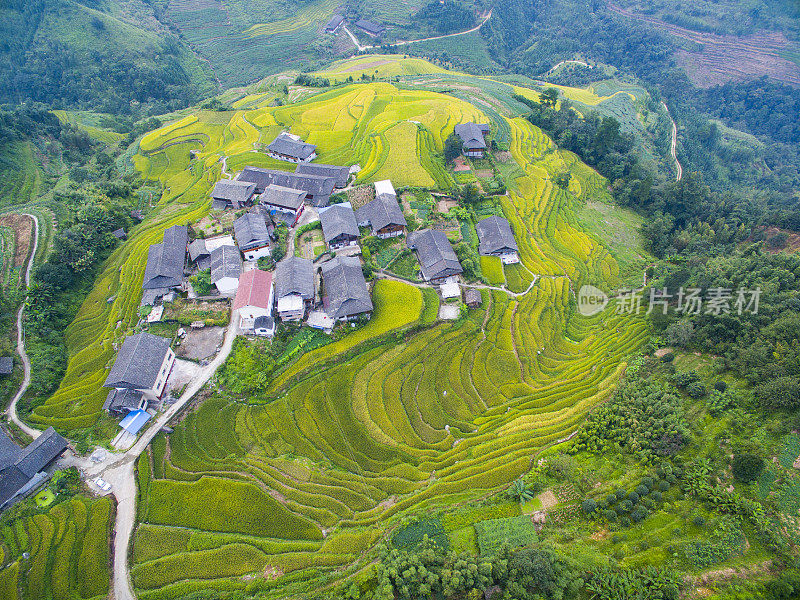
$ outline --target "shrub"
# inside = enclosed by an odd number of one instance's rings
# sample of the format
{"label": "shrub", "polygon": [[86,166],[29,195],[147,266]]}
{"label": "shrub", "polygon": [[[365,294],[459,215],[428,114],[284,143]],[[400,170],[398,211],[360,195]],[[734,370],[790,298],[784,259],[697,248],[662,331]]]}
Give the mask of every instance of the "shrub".
{"label": "shrub", "polygon": [[735,455],[732,462],[732,468],[734,477],[739,481],[746,483],[755,480],[760,474],[764,467],[764,462],[762,458],[750,453],[744,453]]}
{"label": "shrub", "polygon": [[597,503],[594,499],[588,498],[582,502],[581,507],[585,514],[591,514],[595,512],[598,507]]}
{"label": "shrub", "polygon": [[705,521],[704,517],[700,516],[697,516],[693,518],[693,524],[698,527],[702,527],[705,525]]}
{"label": "shrub", "polygon": [[618,516],[616,511],[612,509],[608,509],[604,511],[604,516],[609,522],[613,522],[617,520],[617,516]]}
{"label": "shrub", "polygon": [[661,361],[664,363],[670,363],[674,361],[675,357],[674,353],[670,352],[668,352],[661,356]]}
{"label": "shrub", "polygon": [[662,499],[662,493],[659,491],[653,491],[650,496],[651,499],[655,502],[660,502]]}
{"label": "shrub", "polygon": [[686,391],[689,396],[694,399],[698,399],[701,398],[707,394],[707,390],[705,386],[701,383],[699,381],[695,381],[686,386]]}
{"label": "shrub", "polygon": [[641,480],[641,484],[642,486],[646,486],[647,489],[652,489],[654,486],[654,482],[653,478],[647,477],[646,477]]}
{"label": "shrub", "polygon": [[627,516],[622,516],[620,519],[620,524],[625,527],[629,527],[631,524],[631,519]]}
{"label": "shrub", "polygon": [[723,393],[727,390],[728,386],[728,385],[725,381],[719,380],[714,385],[714,389],[718,391]]}
{"label": "shrub", "polygon": [[637,523],[641,521],[648,516],[649,512],[643,505],[639,505],[632,511],[630,517],[632,521]]}
{"label": "shrub", "polygon": [[628,501],[633,505],[634,505],[639,502],[640,497],[638,493],[634,491],[635,492],[631,492],[628,496]]}
{"label": "shrub", "polygon": [[696,371],[692,370],[689,371],[675,374],[672,379],[675,385],[681,388],[685,388],[692,383],[699,382],[700,378]]}
{"label": "shrub", "polygon": [[651,487],[652,486],[647,486],[643,484],[640,484],[634,491],[638,494],[640,498],[646,496],[649,492],[649,487]]}
{"label": "shrub", "polygon": [[625,499],[627,495],[626,491],[622,489],[619,489],[615,492],[617,500],[623,500]]}

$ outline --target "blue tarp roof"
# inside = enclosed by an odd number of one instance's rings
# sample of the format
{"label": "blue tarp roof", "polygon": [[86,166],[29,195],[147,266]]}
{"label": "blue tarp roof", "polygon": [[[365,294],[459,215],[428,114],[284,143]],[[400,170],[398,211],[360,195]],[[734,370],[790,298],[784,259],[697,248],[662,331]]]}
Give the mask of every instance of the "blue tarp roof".
{"label": "blue tarp roof", "polygon": [[120,423],[121,428],[134,435],[138,433],[147,421],[151,418],[150,414],[143,410],[136,410],[128,413],[128,414]]}

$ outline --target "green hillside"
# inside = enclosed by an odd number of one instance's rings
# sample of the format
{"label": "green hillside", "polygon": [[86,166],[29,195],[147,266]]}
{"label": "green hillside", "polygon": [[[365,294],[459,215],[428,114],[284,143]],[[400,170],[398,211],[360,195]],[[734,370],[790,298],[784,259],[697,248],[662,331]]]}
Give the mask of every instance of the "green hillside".
{"label": "green hillside", "polygon": [[0,101],[15,102],[31,99],[56,107],[90,107],[117,114],[140,114],[144,112],[165,112],[212,94],[214,89],[213,78],[209,67],[155,19],[149,5],[139,0],[120,2],[116,0],[92,1],[81,3],[71,0],[35,0],[24,3],[4,3],[0,10]]}

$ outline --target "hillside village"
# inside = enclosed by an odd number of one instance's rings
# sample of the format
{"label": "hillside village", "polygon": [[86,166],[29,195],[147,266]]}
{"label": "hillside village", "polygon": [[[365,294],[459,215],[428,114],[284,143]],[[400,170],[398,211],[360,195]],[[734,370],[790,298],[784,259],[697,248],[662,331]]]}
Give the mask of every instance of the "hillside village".
{"label": "hillside village", "polygon": [[[122,420],[113,446],[128,449],[151,417],[170,404],[174,382],[177,356],[172,346],[189,345],[218,321],[198,318],[179,328],[171,339],[148,332],[167,321],[187,321],[173,311],[178,302],[187,314],[194,314],[193,305],[214,306],[210,313],[225,320],[240,336],[272,338],[283,324],[294,323],[330,334],[337,328],[343,332],[368,322],[375,308],[370,289],[381,278],[397,279],[437,290],[442,300],[440,319],[458,319],[461,306],[476,308],[482,301],[475,284],[485,286],[473,272],[467,275],[454,249],[446,219],[429,227],[418,228],[412,211],[404,211],[401,198],[389,179],[354,187],[360,167],[313,163],[317,147],[288,132],[282,132],[264,149],[271,158],[296,165],[293,171],[246,166],[232,178],[219,179],[211,192],[212,212],[208,223],[177,224],[164,231],[163,241],[149,247],[142,285],[140,330],[123,341],[104,385],[109,391],[103,409]],[[475,225],[478,253],[506,264],[519,263],[517,244],[508,220],[497,215],[486,216]],[[454,126],[466,158],[484,159],[489,125],[468,123]],[[396,258],[413,260],[411,269],[400,272],[374,266],[370,248],[394,248]],[[459,202],[445,195],[443,205],[451,208]]]}

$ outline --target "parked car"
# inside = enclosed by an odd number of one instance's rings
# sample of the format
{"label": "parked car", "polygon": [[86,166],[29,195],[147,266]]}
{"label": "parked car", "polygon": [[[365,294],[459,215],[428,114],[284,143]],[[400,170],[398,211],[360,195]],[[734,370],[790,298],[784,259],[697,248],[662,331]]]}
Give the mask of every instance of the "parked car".
{"label": "parked car", "polygon": [[101,490],[107,492],[112,489],[112,485],[103,479],[98,477],[94,480],[94,484]]}

